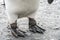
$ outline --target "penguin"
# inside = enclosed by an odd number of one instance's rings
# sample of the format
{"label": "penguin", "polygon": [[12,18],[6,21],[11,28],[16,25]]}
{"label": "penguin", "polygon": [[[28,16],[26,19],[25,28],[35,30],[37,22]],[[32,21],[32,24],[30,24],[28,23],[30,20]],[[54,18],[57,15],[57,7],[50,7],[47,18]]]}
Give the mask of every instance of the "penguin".
{"label": "penguin", "polygon": [[14,23],[18,18],[26,17],[35,13],[39,7],[40,0],[3,0],[5,1],[6,13],[8,17],[8,20],[10,24]]}
{"label": "penguin", "polygon": [[[29,18],[28,16],[29,21],[28,25],[29,23],[29,31],[33,33],[37,33],[44,34],[44,33],[46,30],[42,28],[37,25],[35,20],[33,18]],[[24,37],[28,36],[25,31],[23,31],[20,29],[19,28],[17,25],[16,21],[15,23],[11,24],[12,34],[13,36],[17,38],[20,37]],[[18,29],[18,30],[17,31],[17,29]]]}
{"label": "penguin", "polygon": [[[17,26],[17,22],[15,22],[18,18],[27,17],[29,16],[31,17],[32,14],[34,14],[37,10],[39,7],[40,0],[4,0],[5,6],[6,9],[5,10],[8,17],[8,21],[11,26],[12,31],[11,31],[14,37],[15,36],[15,37],[25,37],[27,35],[25,34],[26,32],[23,31],[18,28],[18,26]],[[29,23],[29,30],[34,33],[36,31],[36,32],[40,32],[38,30],[35,30],[35,29],[38,29],[38,26],[37,25],[34,25],[33,27],[31,23]],[[29,19],[29,21],[32,21],[30,20],[31,18],[28,18]],[[35,24],[36,22],[34,21],[34,23],[33,24]],[[30,29],[32,29],[31,31]],[[35,31],[33,31],[34,29]],[[33,28],[35,28],[33,29]],[[31,26],[32,26],[32,27]],[[40,28],[40,27],[39,27]]]}

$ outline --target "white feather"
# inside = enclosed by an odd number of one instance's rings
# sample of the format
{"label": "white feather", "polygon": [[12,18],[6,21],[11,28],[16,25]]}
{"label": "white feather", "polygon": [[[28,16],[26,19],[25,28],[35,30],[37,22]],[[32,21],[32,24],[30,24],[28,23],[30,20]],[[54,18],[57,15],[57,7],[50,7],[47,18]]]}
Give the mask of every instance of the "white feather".
{"label": "white feather", "polygon": [[17,19],[18,16],[22,17],[28,15],[29,14],[33,14],[37,9],[40,1],[38,0],[5,0],[6,10],[7,13],[9,17],[9,21],[12,23],[13,22]]}

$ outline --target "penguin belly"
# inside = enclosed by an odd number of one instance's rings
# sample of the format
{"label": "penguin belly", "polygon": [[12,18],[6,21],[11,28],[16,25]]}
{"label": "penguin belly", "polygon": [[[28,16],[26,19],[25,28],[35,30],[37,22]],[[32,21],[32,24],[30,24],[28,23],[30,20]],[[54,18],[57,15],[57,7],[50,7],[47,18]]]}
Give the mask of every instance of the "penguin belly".
{"label": "penguin belly", "polygon": [[39,2],[39,0],[5,0],[6,7],[6,11],[9,13],[18,14],[22,15],[26,15],[37,10]]}

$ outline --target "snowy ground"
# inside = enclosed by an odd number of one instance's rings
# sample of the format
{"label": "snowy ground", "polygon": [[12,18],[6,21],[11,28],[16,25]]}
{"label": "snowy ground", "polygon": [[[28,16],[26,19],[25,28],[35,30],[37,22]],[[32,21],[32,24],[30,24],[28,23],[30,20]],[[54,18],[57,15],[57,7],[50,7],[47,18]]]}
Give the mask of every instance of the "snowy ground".
{"label": "snowy ground", "polygon": [[50,6],[47,2],[47,0],[41,0],[40,2],[40,6],[38,11],[37,12],[36,18],[37,22],[38,25],[43,28],[47,30],[46,31],[43,35],[41,34],[33,34],[29,37],[23,38],[14,38],[11,33],[9,29],[7,28],[8,26],[7,17],[5,13],[4,14],[4,10],[2,6],[1,5],[1,1],[0,4],[0,40],[60,40],[60,29],[54,29],[55,28],[59,27],[60,28],[60,0],[54,0],[54,1]]}

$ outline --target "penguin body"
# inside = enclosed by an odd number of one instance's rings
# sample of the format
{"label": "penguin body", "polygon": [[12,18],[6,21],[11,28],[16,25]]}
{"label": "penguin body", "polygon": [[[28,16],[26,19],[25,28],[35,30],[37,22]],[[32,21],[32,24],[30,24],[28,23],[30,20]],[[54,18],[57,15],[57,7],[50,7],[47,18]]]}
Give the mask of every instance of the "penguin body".
{"label": "penguin body", "polygon": [[37,10],[38,6],[39,0],[5,0],[6,8],[6,9],[9,13],[20,14],[21,15],[30,13],[36,10]]}
{"label": "penguin body", "polygon": [[31,15],[38,9],[40,0],[5,0],[6,14],[7,12],[8,19],[10,24],[16,22],[14,21],[18,19],[18,17],[23,18],[21,17],[26,17],[31,14]]}

